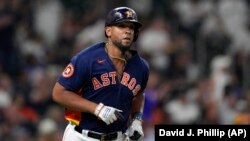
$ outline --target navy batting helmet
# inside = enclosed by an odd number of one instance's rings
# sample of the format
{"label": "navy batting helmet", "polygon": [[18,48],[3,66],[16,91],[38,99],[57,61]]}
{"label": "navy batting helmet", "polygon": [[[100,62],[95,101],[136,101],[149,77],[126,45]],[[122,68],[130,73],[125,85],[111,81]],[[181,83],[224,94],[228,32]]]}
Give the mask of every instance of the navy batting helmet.
{"label": "navy batting helmet", "polygon": [[[114,9],[109,12],[106,18],[105,22],[105,26],[115,25],[115,24],[128,21],[129,22],[130,22],[134,23],[135,27],[134,32],[135,30],[134,39],[134,43],[137,40],[139,32],[139,28],[143,25],[139,22],[138,23],[137,15],[133,9],[126,7],[118,7]],[[107,37],[106,33],[105,31],[105,36]]]}

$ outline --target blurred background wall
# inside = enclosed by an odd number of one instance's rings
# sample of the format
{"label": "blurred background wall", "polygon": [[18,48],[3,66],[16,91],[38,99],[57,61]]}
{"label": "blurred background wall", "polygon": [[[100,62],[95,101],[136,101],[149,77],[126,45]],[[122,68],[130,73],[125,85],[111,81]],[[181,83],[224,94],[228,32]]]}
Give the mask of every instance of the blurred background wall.
{"label": "blurred background wall", "polygon": [[249,8],[250,0],[126,0],[15,0],[0,0],[0,141],[61,141],[66,122],[63,117],[64,109],[51,100],[51,92],[57,77],[73,55],[91,44],[105,40],[104,31],[105,16],[109,10],[119,6],[129,6],[137,12],[139,20],[143,25],[138,40],[133,47],[139,51],[141,55],[149,61],[151,70],[148,85],[145,92],[146,98],[143,119],[143,125],[145,136],[145,141],[154,141],[154,124],[250,124],[250,118],[250,13]]}

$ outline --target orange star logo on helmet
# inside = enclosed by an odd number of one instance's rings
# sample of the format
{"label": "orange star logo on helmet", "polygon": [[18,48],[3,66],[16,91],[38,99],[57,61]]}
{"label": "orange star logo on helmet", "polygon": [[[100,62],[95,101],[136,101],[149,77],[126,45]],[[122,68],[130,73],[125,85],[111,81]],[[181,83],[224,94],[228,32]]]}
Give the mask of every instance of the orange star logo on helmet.
{"label": "orange star logo on helmet", "polygon": [[133,14],[132,11],[128,11],[130,10],[126,11],[125,13],[127,17],[128,19],[128,17],[132,17]]}
{"label": "orange star logo on helmet", "polygon": [[72,64],[68,64],[62,73],[62,76],[66,78],[67,78],[72,76],[74,72],[74,68]]}

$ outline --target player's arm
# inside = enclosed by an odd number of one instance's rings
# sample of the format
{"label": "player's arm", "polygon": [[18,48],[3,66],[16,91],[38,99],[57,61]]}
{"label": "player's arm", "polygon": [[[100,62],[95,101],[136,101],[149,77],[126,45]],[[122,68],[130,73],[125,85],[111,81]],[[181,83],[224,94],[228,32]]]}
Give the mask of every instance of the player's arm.
{"label": "player's arm", "polygon": [[71,91],[66,90],[61,84],[57,82],[54,87],[53,90],[52,95],[52,99],[56,102],[60,104],[69,109],[71,109],[75,111],[86,112],[93,113],[93,115],[98,104],[95,103],[83,98],[75,93]]}
{"label": "player's arm", "polygon": [[134,97],[134,98],[132,102],[132,112],[131,114],[132,118],[135,118],[135,116],[140,116],[135,114],[141,114],[141,117],[143,112],[144,106],[145,96],[143,92],[140,93],[136,95],[138,96]]}
{"label": "player's arm", "polygon": [[56,102],[60,104],[69,109],[71,109],[75,111],[86,112],[92,113],[92,114],[96,115],[96,116],[107,124],[110,124],[117,120],[121,115],[118,113],[123,111],[120,110],[109,106],[106,106],[102,103],[97,104],[84,98],[83,98],[75,93],[64,88],[61,84],[57,82],[54,87],[53,90],[52,95],[52,99]]}
{"label": "player's arm", "polygon": [[141,93],[140,93],[133,99],[132,106],[132,112],[131,114],[132,118],[132,122],[125,134],[127,134],[130,139],[133,140],[140,140],[142,139],[144,135],[142,127],[142,118],[144,105],[144,101],[145,97],[143,92]]}

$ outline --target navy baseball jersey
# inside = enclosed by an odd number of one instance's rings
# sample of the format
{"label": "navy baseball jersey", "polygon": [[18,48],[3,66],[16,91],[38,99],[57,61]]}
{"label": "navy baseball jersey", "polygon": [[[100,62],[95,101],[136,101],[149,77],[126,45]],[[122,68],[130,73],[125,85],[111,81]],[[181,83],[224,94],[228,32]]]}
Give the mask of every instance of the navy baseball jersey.
{"label": "navy baseball jersey", "polygon": [[58,82],[68,90],[73,91],[80,95],[84,98],[94,102],[98,104],[101,102],[105,105],[113,107],[122,110],[121,114],[125,117],[125,121],[118,120],[111,124],[107,126],[103,121],[98,119],[94,114],[83,112],[77,112],[67,109],[66,110],[65,117],[66,119],[76,123],[84,129],[98,132],[107,133],[118,131],[124,131],[126,130],[132,104],[132,100],[138,93],[143,92],[147,84],[149,73],[149,67],[147,62],[139,56],[136,50],[131,50],[132,57],[127,63],[123,73],[120,80],[118,77],[115,67],[112,62],[105,50],[105,44],[106,43],[102,42],[89,47],[83,50],[77,54],[73,57],[68,65],[64,70],[58,80]]}

